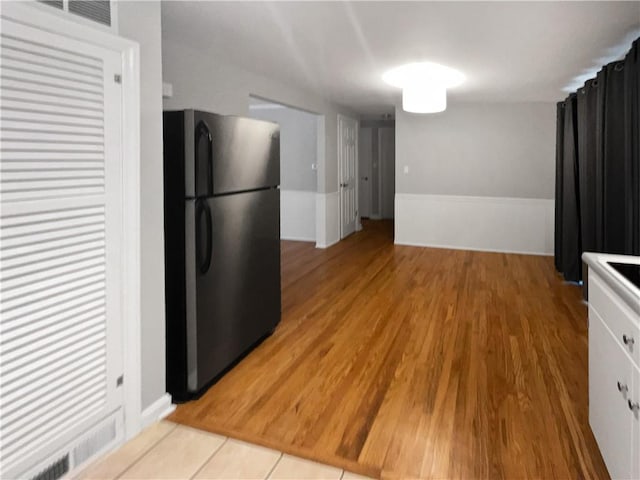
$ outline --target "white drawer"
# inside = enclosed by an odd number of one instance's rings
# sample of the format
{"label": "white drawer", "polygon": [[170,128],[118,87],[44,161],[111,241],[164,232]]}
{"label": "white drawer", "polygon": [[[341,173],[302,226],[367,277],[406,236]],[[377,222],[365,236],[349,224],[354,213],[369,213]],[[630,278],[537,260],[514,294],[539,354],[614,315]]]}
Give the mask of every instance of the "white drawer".
{"label": "white drawer", "polygon": [[605,283],[600,277],[590,272],[589,279],[589,309],[595,310],[606,324],[622,347],[632,358],[636,366],[640,367],[640,320],[637,314],[630,309]]}

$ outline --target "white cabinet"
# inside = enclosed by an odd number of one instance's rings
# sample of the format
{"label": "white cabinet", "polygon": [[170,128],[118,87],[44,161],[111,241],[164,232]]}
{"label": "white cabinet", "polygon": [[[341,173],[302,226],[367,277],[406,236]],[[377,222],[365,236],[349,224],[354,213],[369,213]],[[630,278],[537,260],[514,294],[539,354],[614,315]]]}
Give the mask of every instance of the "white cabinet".
{"label": "white cabinet", "polygon": [[627,401],[632,395],[632,365],[599,316],[590,309],[589,340],[589,415],[591,427],[600,447],[601,452],[612,478],[639,478],[632,476],[632,413],[628,408]]}
{"label": "white cabinet", "polygon": [[635,405],[640,402],[640,368],[637,361],[639,348],[638,317],[597,274],[590,270],[589,275],[589,418],[591,427],[611,476],[615,479],[640,479],[640,413]]}
{"label": "white cabinet", "polygon": [[[633,435],[632,445],[635,450],[632,456],[632,473],[631,478],[640,479],[640,412],[638,408],[633,408],[632,417],[632,437]],[[635,402],[640,403],[640,370],[635,369],[633,373],[633,391],[631,395],[632,399],[628,399],[633,403],[631,405],[635,407]]]}

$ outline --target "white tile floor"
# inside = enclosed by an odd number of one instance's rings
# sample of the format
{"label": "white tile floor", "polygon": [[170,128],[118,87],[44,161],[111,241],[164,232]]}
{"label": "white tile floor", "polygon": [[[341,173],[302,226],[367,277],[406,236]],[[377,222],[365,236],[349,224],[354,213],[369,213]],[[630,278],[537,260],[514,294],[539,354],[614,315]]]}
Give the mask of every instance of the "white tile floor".
{"label": "white tile floor", "polygon": [[367,478],[340,469],[284,454],[280,452],[221,436],[165,421],[161,421],[150,427],[120,448],[95,462],[75,476],[75,480],[113,480],[117,479],[130,480],[185,480],[189,479],[206,480],[222,479],[229,480],[243,480],[247,479],[264,480],[283,480],[287,479],[304,480],[318,479],[329,480],[354,480]]}

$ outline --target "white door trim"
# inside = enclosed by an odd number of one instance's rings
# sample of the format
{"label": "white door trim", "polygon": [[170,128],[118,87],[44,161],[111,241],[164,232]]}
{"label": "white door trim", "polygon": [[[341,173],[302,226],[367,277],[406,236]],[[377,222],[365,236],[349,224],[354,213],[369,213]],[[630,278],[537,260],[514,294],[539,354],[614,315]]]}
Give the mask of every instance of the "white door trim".
{"label": "white door trim", "polygon": [[140,277],[141,264],[140,243],[140,132],[139,45],[135,42],[115,35],[100,28],[84,25],[64,17],[33,6],[28,3],[10,3],[0,2],[0,14],[20,23],[95,45],[120,53],[122,57],[122,137],[121,154],[123,182],[122,187],[123,222],[122,229],[123,234],[122,243],[123,261],[122,270],[123,294],[122,299],[123,321],[124,411],[125,440],[134,437],[141,429],[141,330]]}

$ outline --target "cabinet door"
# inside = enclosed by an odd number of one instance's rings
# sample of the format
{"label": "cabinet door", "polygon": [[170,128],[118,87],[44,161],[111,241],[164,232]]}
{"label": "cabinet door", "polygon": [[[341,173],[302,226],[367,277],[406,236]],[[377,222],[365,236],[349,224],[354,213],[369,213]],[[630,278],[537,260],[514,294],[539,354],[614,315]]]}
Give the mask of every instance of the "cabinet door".
{"label": "cabinet door", "polygon": [[610,474],[612,478],[621,479],[637,478],[632,475],[632,430],[634,419],[627,403],[632,394],[632,374],[633,368],[631,362],[597,314],[591,309],[589,332],[589,410],[590,424]]}
{"label": "cabinet door", "polygon": [[[631,478],[640,479],[640,412],[637,408],[632,414],[633,416],[632,420],[633,438],[632,463],[633,461],[632,469],[633,469]],[[640,370],[634,368],[633,375],[633,392],[631,396],[631,403],[640,402]]]}

